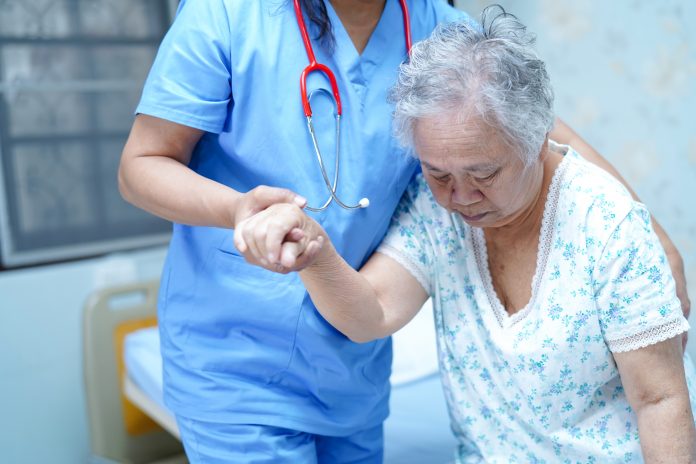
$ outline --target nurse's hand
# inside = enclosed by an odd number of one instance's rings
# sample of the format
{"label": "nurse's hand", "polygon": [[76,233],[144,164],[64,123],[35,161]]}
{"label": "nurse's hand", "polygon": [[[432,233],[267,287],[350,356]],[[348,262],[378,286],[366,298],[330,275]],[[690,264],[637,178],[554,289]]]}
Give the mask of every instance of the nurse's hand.
{"label": "nurse's hand", "polygon": [[321,250],[324,243],[328,239],[322,227],[308,216],[304,212],[297,204],[279,203],[269,207],[240,222],[234,230],[234,242],[236,247],[248,262],[272,271],[285,274],[291,272],[301,270],[313,263]]}
{"label": "nurse's hand", "polygon": [[290,190],[286,189],[266,186],[261,185],[255,188],[242,195],[236,202],[232,219],[233,229],[236,229],[241,222],[262,211],[272,205],[280,203],[292,203],[303,209],[307,202],[306,199]]}

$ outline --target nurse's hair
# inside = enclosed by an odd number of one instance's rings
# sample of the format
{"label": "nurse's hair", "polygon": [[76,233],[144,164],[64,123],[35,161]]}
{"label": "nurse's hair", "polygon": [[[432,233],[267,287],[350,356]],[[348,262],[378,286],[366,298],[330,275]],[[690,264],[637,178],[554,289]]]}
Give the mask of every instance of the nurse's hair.
{"label": "nurse's hair", "polygon": [[[315,25],[317,33],[316,37],[312,37],[326,47],[329,51],[333,52],[335,41],[332,24],[328,15],[325,4],[323,0],[301,0],[302,9],[309,21]],[[291,5],[293,0],[288,0]]]}
{"label": "nurse's hair", "polygon": [[470,20],[446,24],[438,27],[429,38],[413,46],[409,61],[401,66],[398,80],[390,95],[390,101],[395,103],[394,120],[394,134],[403,146],[412,148],[414,124],[420,118],[450,113],[462,119],[472,115],[480,117],[488,124],[499,130],[510,147],[516,150],[527,167],[538,158],[547,135],[554,123],[553,93],[544,63],[534,50],[535,36],[514,16],[505,12],[500,5],[492,5],[483,10],[480,25]]}

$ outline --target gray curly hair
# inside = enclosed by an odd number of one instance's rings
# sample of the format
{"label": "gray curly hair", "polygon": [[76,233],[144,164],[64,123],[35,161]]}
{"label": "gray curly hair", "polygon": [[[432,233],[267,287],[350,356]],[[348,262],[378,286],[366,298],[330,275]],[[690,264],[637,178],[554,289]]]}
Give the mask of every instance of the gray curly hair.
{"label": "gray curly hair", "polygon": [[463,116],[473,111],[488,124],[499,129],[508,144],[516,150],[527,167],[537,159],[547,135],[554,123],[553,92],[544,63],[534,50],[535,36],[514,16],[508,13],[499,5],[492,5],[483,10],[480,26],[471,20],[440,25],[429,38],[413,46],[409,61],[401,66],[397,83],[390,93],[390,101],[395,104],[394,117],[394,134],[404,147],[413,147],[413,127],[419,118],[434,116],[448,111]]}

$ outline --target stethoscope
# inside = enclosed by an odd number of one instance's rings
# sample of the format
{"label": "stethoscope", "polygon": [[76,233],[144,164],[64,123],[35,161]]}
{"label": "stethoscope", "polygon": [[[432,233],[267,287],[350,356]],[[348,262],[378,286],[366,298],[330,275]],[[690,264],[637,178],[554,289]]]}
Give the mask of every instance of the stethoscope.
{"label": "stethoscope", "polygon": [[[337,182],[339,171],[340,141],[340,128],[342,109],[339,91],[335,76],[329,68],[323,64],[317,62],[313,50],[303,17],[300,5],[300,0],[294,0],[294,7],[297,20],[309,61],[309,65],[302,71],[300,83],[301,96],[309,133],[311,137],[317,159],[325,185],[329,192],[329,196],[321,207],[315,207],[305,206],[306,210],[317,212],[326,209],[333,200],[340,206],[348,210],[364,208],[369,207],[369,198],[363,198],[355,205],[346,204],[337,197]],[[312,121],[312,111],[310,103],[311,98],[317,92],[324,92],[330,99],[333,95],[333,100],[335,111],[335,132],[336,140],[335,171],[333,182],[329,180],[317,140]],[[320,88],[313,91],[308,95],[306,89],[306,81],[309,74],[314,71],[322,71],[329,80],[333,92]],[[406,0],[399,0],[402,11],[405,34],[406,50],[410,53],[411,45],[411,36],[409,14]]]}

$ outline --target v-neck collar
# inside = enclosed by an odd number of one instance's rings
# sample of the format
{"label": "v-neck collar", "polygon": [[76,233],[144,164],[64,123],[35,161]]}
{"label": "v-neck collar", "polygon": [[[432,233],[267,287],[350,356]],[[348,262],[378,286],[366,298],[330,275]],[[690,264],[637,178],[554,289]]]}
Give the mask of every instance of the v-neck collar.
{"label": "v-neck collar", "polygon": [[[347,71],[351,80],[360,80],[364,83],[369,80],[374,70],[381,61],[383,55],[390,52],[396,46],[393,42],[397,42],[403,51],[404,59],[407,55],[405,40],[405,34],[403,30],[403,19],[401,7],[397,0],[386,0],[385,5],[379,20],[368,41],[363,52],[359,54],[338,15],[329,0],[325,0],[326,7],[336,40],[336,44],[334,52],[334,59],[341,68]],[[401,31],[401,41],[394,40],[394,31]],[[364,62],[368,66],[363,66]]]}
{"label": "v-neck collar", "polygon": [[[532,279],[530,299],[524,307],[511,315],[507,311],[501,301],[493,285],[492,277],[489,266],[486,239],[482,228],[472,227],[470,237],[478,272],[484,287],[487,298],[500,327],[505,328],[512,326],[526,317],[534,307],[544,276],[552,244],[556,214],[563,179],[569,163],[567,153],[557,167],[550,184],[544,207],[542,222],[540,229],[535,272]],[[554,146],[565,147],[551,142]]]}

